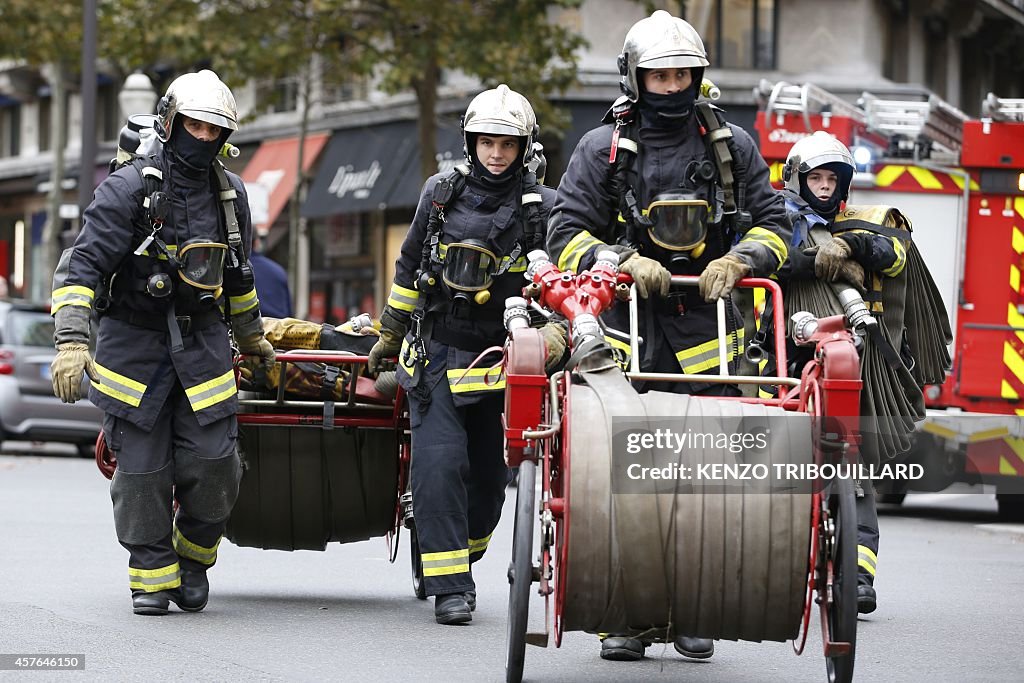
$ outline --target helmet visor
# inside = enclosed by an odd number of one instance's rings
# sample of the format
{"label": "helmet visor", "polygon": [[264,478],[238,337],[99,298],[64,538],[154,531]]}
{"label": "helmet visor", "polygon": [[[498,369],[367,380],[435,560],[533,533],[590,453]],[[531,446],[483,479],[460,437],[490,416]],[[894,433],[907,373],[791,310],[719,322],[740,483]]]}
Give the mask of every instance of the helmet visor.
{"label": "helmet visor", "polygon": [[185,282],[194,287],[206,290],[215,290],[221,287],[223,282],[223,275],[227,252],[227,244],[203,241],[198,241],[182,246],[177,256],[180,264],[179,275]]}
{"label": "helmet visor", "polygon": [[481,246],[467,243],[454,243],[447,246],[444,269],[442,275],[444,282],[453,289],[460,291],[478,291],[486,289],[490,286],[497,269],[497,258],[492,252]]}
{"label": "helmet visor", "polygon": [[657,199],[649,206],[648,213],[651,223],[649,231],[651,239],[660,247],[674,251],[682,251],[694,248],[704,241],[710,212],[710,207],[707,201],[695,199]]}

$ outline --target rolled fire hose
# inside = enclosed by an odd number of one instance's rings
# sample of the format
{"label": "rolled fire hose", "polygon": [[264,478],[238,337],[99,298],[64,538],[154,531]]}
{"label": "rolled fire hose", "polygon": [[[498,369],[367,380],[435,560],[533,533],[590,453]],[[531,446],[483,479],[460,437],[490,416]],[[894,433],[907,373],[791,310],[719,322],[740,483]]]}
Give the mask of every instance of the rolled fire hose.
{"label": "rolled fire hose", "polygon": [[[692,462],[812,463],[811,417],[767,406],[657,392],[638,395],[619,371],[580,372],[584,384],[573,384],[568,403],[569,471],[566,593],[563,616],[565,630],[630,633],[654,640],[682,635],[731,639],[784,641],[796,636],[806,590],[811,505],[810,490],[766,492],[767,482],[744,482],[723,493],[722,481],[649,480],[642,491],[621,492],[626,434],[669,426],[673,432],[716,433],[772,418],[767,448],[736,453],[710,447],[686,448],[680,456]],[[647,452],[628,456],[630,462],[642,463],[653,456]]]}

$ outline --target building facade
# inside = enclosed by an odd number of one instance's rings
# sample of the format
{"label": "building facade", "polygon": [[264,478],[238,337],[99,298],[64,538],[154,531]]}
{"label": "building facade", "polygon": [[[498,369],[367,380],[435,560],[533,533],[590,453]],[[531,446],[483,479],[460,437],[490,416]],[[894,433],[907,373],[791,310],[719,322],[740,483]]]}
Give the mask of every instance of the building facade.
{"label": "building facade", "polygon": [[[422,184],[416,128],[416,106],[412,94],[386,95],[367,82],[338,89],[315,86],[303,150],[304,183],[297,173],[302,99],[292,82],[235,87],[240,113],[253,115],[231,139],[243,153],[227,163],[250,185],[256,226],[270,256],[291,267],[297,314],[315,320],[342,320],[361,311],[379,312],[390,284],[394,258],[407,230]],[[1024,97],[1024,0],[692,0],[657,4],[688,19],[703,36],[712,64],[706,75],[723,90],[719,103],[731,120],[752,132],[757,106],[753,92],[761,80],[815,83],[854,102],[863,93],[903,93],[911,100],[937,95],[970,115],[977,115],[988,91],[1003,97]],[[0,64],[0,274],[9,280],[12,296],[46,299],[50,275],[39,271],[39,256],[53,156],[49,121],[52,99],[45,74],[13,63]],[[578,139],[596,124],[619,93],[616,60],[626,29],[645,14],[640,4],[609,0],[585,0],[578,9],[555,12],[548,18],[579,32],[590,44],[579,53],[579,84],[556,100],[570,115],[565,131],[541,130],[549,167],[546,183],[555,186]],[[439,93],[437,127],[437,169],[445,170],[463,159],[458,117],[482,85],[460,73],[445,73]],[[80,97],[70,92],[65,103],[68,134],[63,227],[69,239],[77,226],[76,196],[82,134]],[[103,179],[123,119],[116,102],[120,84],[101,75],[98,90],[96,183]],[[268,90],[287,95],[271,108],[266,103]],[[293,209],[298,209],[297,237],[291,235]]]}

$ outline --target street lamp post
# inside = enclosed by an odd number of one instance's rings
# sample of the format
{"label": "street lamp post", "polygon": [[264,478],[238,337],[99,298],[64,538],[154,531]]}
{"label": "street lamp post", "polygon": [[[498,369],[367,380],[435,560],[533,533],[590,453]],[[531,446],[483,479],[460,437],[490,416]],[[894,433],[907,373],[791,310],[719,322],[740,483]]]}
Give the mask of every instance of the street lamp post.
{"label": "street lamp post", "polygon": [[151,80],[144,73],[137,71],[127,77],[118,96],[118,100],[122,115],[125,119],[134,114],[152,114],[157,100],[157,94]]}

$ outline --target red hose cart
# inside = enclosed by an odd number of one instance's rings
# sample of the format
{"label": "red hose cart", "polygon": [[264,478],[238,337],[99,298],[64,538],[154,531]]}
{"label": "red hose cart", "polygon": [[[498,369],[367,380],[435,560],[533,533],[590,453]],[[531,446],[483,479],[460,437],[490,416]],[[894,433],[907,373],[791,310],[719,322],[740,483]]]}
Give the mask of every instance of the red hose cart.
{"label": "red hose cart", "polygon": [[[724,302],[719,302],[719,343],[707,353],[725,368],[718,376],[638,373],[636,306],[632,303],[630,336],[602,328],[598,316],[616,301],[629,298],[629,286],[617,272],[617,255],[604,251],[590,272],[562,274],[541,251],[533,253],[523,300],[508,300],[510,309],[531,307],[561,314],[569,321],[572,353],[566,369],[549,378],[543,373],[544,347],[537,330],[512,322],[505,363],[507,387],[505,421],[508,465],[519,467],[507,630],[506,678],[517,683],[522,678],[526,643],[546,647],[551,633],[558,647],[566,630],[628,634],[654,642],[684,635],[752,641],[792,641],[798,654],[803,651],[813,603],[818,605],[829,681],[852,679],[856,633],[857,527],[852,479],[819,480],[768,494],[747,487],[728,492],[698,483],[663,482],[644,492],[624,492],[615,468],[622,450],[622,425],[639,420],[646,425],[674,424],[679,431],[712,424],[729,426],[732,420],[769,420],[784,426],[761,453],[774,465],[803,467],[854,460],[858,441],[859,357],[845,316],[805,321],[796,337],[817,350],[800,378],[728,376]],[[779,387],[778,399],[714,398],[654,391],[638,395],[630,381],[774,384]],[[775,281],[746,277],[738,286],[765,288],[774,299],[775,367],[787,367],[780,289]],[[527,634],[529,608],[536,594],[544,598],[545,631]],[[626,372],[615,362],[614,347],[627,347],[632,350],[632,371]],[[693,286],[698,278],[676,276],[672,286]],[[539,501],[535,482],[540,471]]]}

